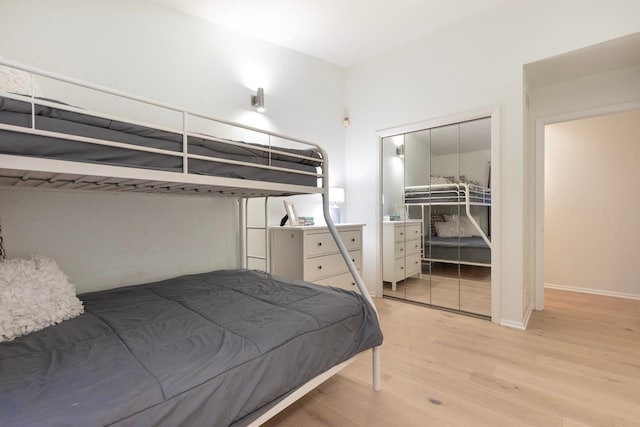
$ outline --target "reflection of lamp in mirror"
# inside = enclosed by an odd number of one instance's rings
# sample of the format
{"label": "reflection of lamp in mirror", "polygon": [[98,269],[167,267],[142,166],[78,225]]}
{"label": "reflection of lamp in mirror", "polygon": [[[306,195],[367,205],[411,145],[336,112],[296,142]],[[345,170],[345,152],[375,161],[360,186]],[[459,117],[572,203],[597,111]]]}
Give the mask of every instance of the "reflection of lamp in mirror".
{"label": "reflection of lamp in mirror", "polygon": [[345,193],[344,188],[329,188],[330,213],[331,217],[334,223],[340,223],[340,209],[339,204],[343,204],[345,200]]}

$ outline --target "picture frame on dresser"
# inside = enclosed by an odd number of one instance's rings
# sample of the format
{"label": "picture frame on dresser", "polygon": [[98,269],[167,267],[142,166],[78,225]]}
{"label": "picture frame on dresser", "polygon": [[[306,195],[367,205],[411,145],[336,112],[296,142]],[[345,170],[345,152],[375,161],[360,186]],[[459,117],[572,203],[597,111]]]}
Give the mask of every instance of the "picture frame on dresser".
{"label": "picture frame on dresser", "polygon": [[298,225],[298,217],[295,211],[294,204],[289,200],[284,200],[283,202],[289,221],[289,225]]}

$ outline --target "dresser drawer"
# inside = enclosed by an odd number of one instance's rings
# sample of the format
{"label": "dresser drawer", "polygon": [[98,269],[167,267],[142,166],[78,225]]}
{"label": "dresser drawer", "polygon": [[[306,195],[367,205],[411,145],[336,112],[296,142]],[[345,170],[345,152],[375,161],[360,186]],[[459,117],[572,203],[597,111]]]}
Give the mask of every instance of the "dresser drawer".
{"label": "dresser drawer", "polygon": [[418,238],[419,238],[421,234],[421,227],[419,223],[401,224],[403,223],[395,225],[394,235],[394,239],[395,243]]}
{"label": "dresser drawer", "polygon": [[[304,259],[304,280],[315,281],[315,279],[337,274],[346,272],[348,269],[341,255],[339,253]],[[357,269],[361,269],[361,251],[350,251],[349,253]]]}
{"label": "dresser drawer", "polygon": [[407,277],[417,274],[421,272],[421,263],[420,254],[415,254],[405,257],[407,258],[399,258],[395,260],[394,271],[395,281],[399,281],[404,279]]}
{"label": "dresser drawer", "polygon": [[[341,274],[314,281],[317,284],[336,287],[351,291],[360,292],[351,274],[348,272]],[[357,272],[360,273],[360,271]]]}
{"label": "dresser drawer", "polygon": [[361,230],[348,230],[339,232],[340,237],[344,244],[346,248],[350,251],[354,250],[361,249],[361,240],[362,242]]}
{"label": "dresser drawer", "polygon": [[414,240],[413,240],[405,242],[405,248],[406,254],[407,256],[415,254],[420,254],[421,248],[421,241],[418,239]]}
{"label": "dresser drawer", "polygon": [[417,254],[410,255],[406,258],[405,269],[406,273],[405,273],[407,277],[417,274],[421,272],[421,257],[419,253],[415,253]]}
{"label": "dresser drawer", "polygon": [[420,240],[412,240],[405,242],[395,243],[394,248],[394,257],[399,258],[418,253],[420,253],[421,245]]}
{"label": "dresser drawer", "polygon": [[[311,233],[307,235],[304,242],[305,248],[305,253],[306,257],[316,256],[335,252],[339,252],[337,246],[330,232],[321,233]],[[339,231],[339,235],[348,251],[360,249],[361,233],[359,230]]]}
{"label": "dresser drawer", "polygon": [[334,241],[329,231],[324,233],[319,233],[309,234],[305,236],[304,245],[305,256],[307,257],[321,255],[328,253],[335,252],[337,249]]}

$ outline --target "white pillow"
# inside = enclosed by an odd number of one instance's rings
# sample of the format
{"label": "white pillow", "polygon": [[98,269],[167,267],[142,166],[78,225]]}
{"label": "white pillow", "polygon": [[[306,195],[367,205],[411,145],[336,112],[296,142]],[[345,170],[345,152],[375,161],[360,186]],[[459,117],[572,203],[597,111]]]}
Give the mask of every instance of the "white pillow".
{"label": "white pillow", "polygon": [[471,234],[463,234],[461,229],[460,231],[458,221],[446,221],[444,222],[437,222],[434,224],[436,229],[437,235],[439,237],[447,238],[448,237],[471,237]]}
{"label": "white pillow", "polygon": [[[460,237],[480,236],[479,232],[466,215],[446,215],[445,213],[444,217],[446,222],[450,222],[456,225],[456,227],[459,226],[460,232]],[[479,224],[480,220],[478,216],[472,215],[475,221]]]}
{"label": "white pillow", "polygon": [[[25,95],[31,95],[31,84],[29,74],[26,72],[5,66],[0,65],[0,91],[8,92]],[[34,77],[33,86],[34,92],[34,96],[41,97],[42,93],[37,83],[36,78],[38,77]]]}
{"label": "white pillow", "polygon": [[82,303],[76,296],[74,284],[69,283],[68,278],[59,268],[54,260],[41,256],[34,256],[30,259],[16,259],[0,261],[0,341],[11,341],[16,337],[40,330],[63,321],[77,316],[84,311]]}

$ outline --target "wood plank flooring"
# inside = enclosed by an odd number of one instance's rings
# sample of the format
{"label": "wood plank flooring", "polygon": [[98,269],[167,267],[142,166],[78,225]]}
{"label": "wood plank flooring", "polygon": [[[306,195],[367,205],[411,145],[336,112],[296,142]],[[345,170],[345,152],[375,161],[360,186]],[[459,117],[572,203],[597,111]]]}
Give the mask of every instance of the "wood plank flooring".
{"label": "wood plank flooring", "polygon": [[422,277],[414,276],[397,283],[396,291],[392,290],[391,283],[385,282],[382,289],[384,295],[426,304],[487,316],[491,316],[491,269],[486,267],[439,263],[434,263],[431,271],[423,271]]}
{"label": "wood plank flooring", "polygon": [[640,427],[640,301],[590,295],[547,289],[544,312],[534,312],[527,331],[513,330],[482,320],[385,299],[377,299],[385,341],[382,347],[382,392],[371,390],[371,358],[369,352],[269,422],[268,426],[534,426],[581,427],[585,426]]}

